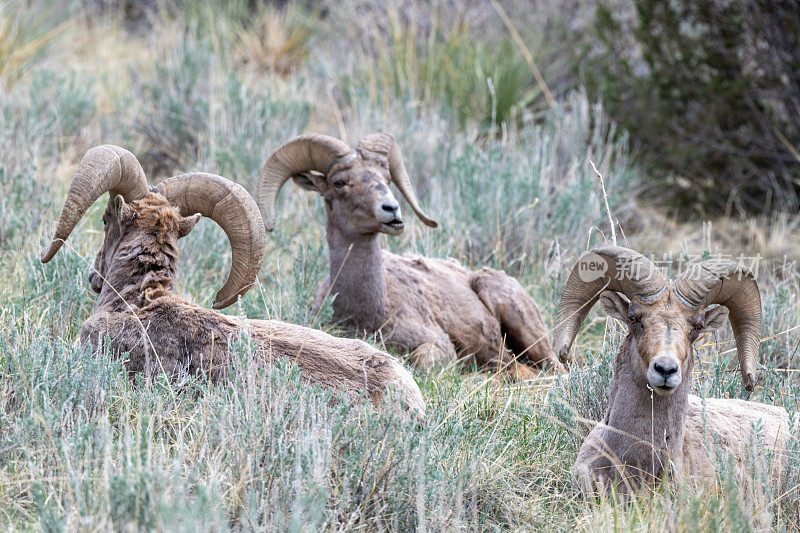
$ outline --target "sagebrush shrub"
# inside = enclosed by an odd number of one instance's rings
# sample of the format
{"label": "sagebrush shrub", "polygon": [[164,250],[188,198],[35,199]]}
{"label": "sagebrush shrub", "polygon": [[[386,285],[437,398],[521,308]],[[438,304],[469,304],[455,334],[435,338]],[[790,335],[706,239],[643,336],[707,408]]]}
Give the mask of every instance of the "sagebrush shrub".
{"label": "sagebrush shrub", "polygon": [[657,0],[609,1],[598,2],[593,26],[587,28],[587,45],[579,67],[592,97],[602,100],[611,117],[629,131],[647,163],[655,172],[647,196],[659,199],[674,210],[704,214],[711,212],[761,212],[778,208],[797,212],[800,189],[800,113],[800,6],[796,3],[776,3],[758,0],[728,2],[684,0],[663,3]]}

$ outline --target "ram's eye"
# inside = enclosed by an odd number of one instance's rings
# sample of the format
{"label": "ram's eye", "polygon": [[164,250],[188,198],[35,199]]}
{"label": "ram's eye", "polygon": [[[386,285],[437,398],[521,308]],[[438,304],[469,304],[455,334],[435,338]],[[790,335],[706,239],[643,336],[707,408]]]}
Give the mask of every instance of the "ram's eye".
{"label": "ram's eye", "polygon": [[334,182],[334,187],[339,188],[341,188],[346,185],[346,182],[342,180],[338,180]]}
{"label": "ram's eye", "polygon": [[628,318],[630,324],[635,324],[639,322],[639,320],[636,316],[632,315],[631,314]]}
{"label": "ram's eye", "polygon": [[703,324],[699,323],[694,325],[694,330],[698,332],[701,332],[703,329]]}

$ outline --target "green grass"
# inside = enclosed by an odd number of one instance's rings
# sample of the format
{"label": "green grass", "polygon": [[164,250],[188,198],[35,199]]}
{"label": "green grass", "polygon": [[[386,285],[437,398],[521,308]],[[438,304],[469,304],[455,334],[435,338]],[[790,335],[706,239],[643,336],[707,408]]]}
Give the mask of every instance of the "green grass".
{"label": "green grass", "polygon": [[[0,529],[69,530],[296,530],[609,530],[753,530],[756,511],[767,509],[774,529],[796,532],[799,526],[800,450],[795,449],[782,488],[758,486],[764,466],[756,460],[745,479],[723,469],[717,486],[697,492],[681,484],[664,486],[632,502],[583,499],[569,471],[589,427],[581,419],[598,420],[606,407],[612,360],[622,330],[593,311],[579,336],[571,378],[521,386],[449,367],[432,374],[415,373],[429,407],[425,424],[411,424],[394,415],[389,398],[386,412],[374,412],[366,403],[347,406],[332,392],[307,388],[288,364],[267,370],[252,367],[247,341],[239,344],[230,382],[214,386],[199,380],[130,382],[117,359],[87,354],[77,343],[80,327],[95,305],[85,272],[100,243],[102,200],[90,209],[65,246],[47,266],[38,261],[40,247],[50,238],[69,183],[82,153],[102,141],[124,144],[161,173],[200,170],[222,174],[253,190],[258,170],[271,151],[300,131],[342,134],[349,143],[377,130],[395,134],[424,207],[441,223],[435,231],[410,218],[405,235],[383,241],[391,251],[457,258],[466,265],[501,267],[519,279],[539,303],[547,323],[553,325],[561,288],[576,256],[608,231],[600,188],[588,163],[591,158],[605,175],[611,209],[630,243],[661,251],[658,235],[637,233],[643,214],[632,195],[645,178],[631,157],[626,138],[579,89],[560,95],[556,106],[535,116],[519,116],[514,126],[487,136],[484,112],[461,117],[451,111],[454,98],[438,82],[397,71],[395,80],[425,85],[424,94],[399,90],[386,98],[344,83],[345,75],[372,70],[382,57],[366,52],[341,13],[321,14],[304,64],[288,74],[241,70],[234,58],[237,39],[229,28],[247,26],[245,2],[221,6],[209,0],[190,8],[184,17],[161,14],[141,33],[96,32],[84,47],[76,34],[26,63],[17,83],[0,89],[0,406]],[[268,236],[267,255],[257,286],[226,313],[279,319],[329,329],[330,307],[311,317],[307,306],[328,269],[322,200],[289,184],[280,196],[276,229]],[[750,398],[799,410],[800,328],[798,256],[788,256],[778,269],[763,268],[759,276],[764,306],[763,385]],[[209,308],[229,266],[230,249],[221,230],[206,220],[181,242],[177,293]],[[694,390],[710,396],[744,397],[735,361],[714,355],[732,346],[728,327],[697,354],[703,361]],[[504,34],[475,22],[467,30],[487,40],[469,45],[492,50]],[[715,247],[686,228],[686,246],[698,253]],[[107,47],[122,52],[104,63],[89,51]],[[431,57],[444,57],[446,42],[427,43]],[[87,23],[78,6],[72,7],[76,25]],[[520,61],[511,48],[502,54],[512,66]],[[372,14],[377,32],[385,22],[379,10]],[[114,26],[115,21],[94,21],[99,29]],[[747,484],[762,488],[748,495]]]}
{"label": "green grass", "polygon": [[[493,133],[520,125],[526,117],[540,114],[548,107],[542,89],[535,81],[533,72],[510,36],[496,29],[492,39],[476,38],[486,27],[472,28],[474,14],[468,9],[430,9],[423,4],[412,4],[401,10],[393,6],[380,7],[376,4],[378,27],[363,28],[356,38],[357,62],[352,70],[345,70],[341,86],[346,101],[366,96],[376,103],[387,105],[396,98],[413,100],[423,105],[438,106],[460,128],[472,127],[484,132]],[[519,28],[530,38],[526,48],[533,49],[534,61],[542,66],[549,79],[561,81],[566,71],[565,46],[556,40],[556,30],[534,32],[527,28]],[[479,21],[489,16],[496,24],[499,20],[487,3]]]}

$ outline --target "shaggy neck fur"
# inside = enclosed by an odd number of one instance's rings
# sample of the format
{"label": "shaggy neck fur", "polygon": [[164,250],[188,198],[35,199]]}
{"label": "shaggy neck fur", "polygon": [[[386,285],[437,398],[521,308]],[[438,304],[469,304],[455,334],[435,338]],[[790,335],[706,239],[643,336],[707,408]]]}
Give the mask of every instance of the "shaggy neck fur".
{"label": "shaggy neck fur", "polygon": [[382,327],[386,320],[385,304],[387,296],[386,286],[383,271],[379,234],[347,235],[337,223],[329,202],[326,202],[327,216],[327,238],[329,247],[330,263],[331,294],[336,296],[333,302],[334,319],[347,327],[360,328],[375,332]]}
{"label": "shaggy neck fur", "polygon": [[157,298],[172,293],[178,260],[177,238],[163,227],[154,227],[152,231],[136,230],[132,234],[123,236],[119,243],[106,272],[106,279],[98,300],[97,307],[109,311],[122,312],[129,311],[128,304],[135,309],[144,307]]}
{"label": "shaggy neck fur", "polygon": [[[685,378],[670,397],[661,396],[649,390],[643,372],[638,369],[640,365],[635,340],[632,335],[628,335],[621,346],[616,357],[608,410],[604,418],[604,423],[620,432],[607,429],[604,439],[616,456],[635,468],[643,470],[646,474],[634,474],[638,477],[660,476],[671,461],[679,466],[683,444],[683,425],[686,415],[693,363],[691,349],[684,366]],[[622,434],[623,432],[635,436],[633,439]]]}

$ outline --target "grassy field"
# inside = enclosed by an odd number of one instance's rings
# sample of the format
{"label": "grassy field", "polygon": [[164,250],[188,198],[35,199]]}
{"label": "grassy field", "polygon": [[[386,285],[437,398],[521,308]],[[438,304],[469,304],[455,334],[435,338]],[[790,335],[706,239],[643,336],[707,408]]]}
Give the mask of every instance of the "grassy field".
{"label": "grassy field", "polygon": [[[669,219],[637,194],[649,179],[626,139],[579,87],[557,81],[569,78],[563,43],[558,43],[559,2],[543,2],[533,11],[522,2],[503,2],[548,87],[536,81],[531,66],[490,2],[478,2],[461,18],[457,2],[442,2],[431,12],[411,1],[395,7],[365,0],[319,3],[315,9],[250,7],[249,2],[201,0],[136,15],[86,1],[56,8],[45,2],[0,2],[0,528],[26,530],[411,530],[749,530],[765,519],[777,530],[800,531],[800,451],[796,447],[781,486],[771,488],[757,459],[744,477],[722,467],[716,484],[697,490],[678,484],[660,487],[625,505],[608,499],[584,500],[569,472],[581,442],[606,407],[612,358],[624,332],[595,309],[579,334],[569,381],[546,375],[533,384],[512,384],[480,372],[449,366],[432,374],[414,373],[429,404],[427,422],[417,427],[362,406],[333,401],[329,392],[306,388],[288,364],[266,372],[252,367],[244,344],[228,385],[211,386],[202,381],[130,383],[118,360],[82,351],[76,337],[95,304],[85,272],[101,241],[103,200],[96,203],[52,262],[41,265],[38,251],[51,237],[68,185],[85,150],[102,142],[123,145],[139,157],[152,183],[175,173],[199,170],[221,174],[253,190],[259,168],[274,149],[300,132],[323,132],[354,142],[367,133],[386,131],[396,136],[424,207],[441,223],[435,231],[410,218],[404,235],[383,241],[393,251],[457,258],[468,266],[502,268],[519,279],[537,300],[551,328],[566,275],[582,251],[611,237],[601,190],[589,160],[603,173],[619,240],[645,253],[761,255],[758,277],[764,302],[761,384],[752,395],[743,391],[735,358],[718,354],[733,347],[730,327],[699,343],[693,392],[705,396],[745,398],[785,406],[791,413],[800,409],[800,230],[799,219],[775,214],[744,220],[685,221]],[[258,285],[226,313],[311,325],[332,331],[330,306],[313,318],[308,305],[328,269],[322,201],[290,185],[283,191]],[[182,243],[177,293],[209,308],[229,266],[230,249],[222,231],[206,219]]]}

